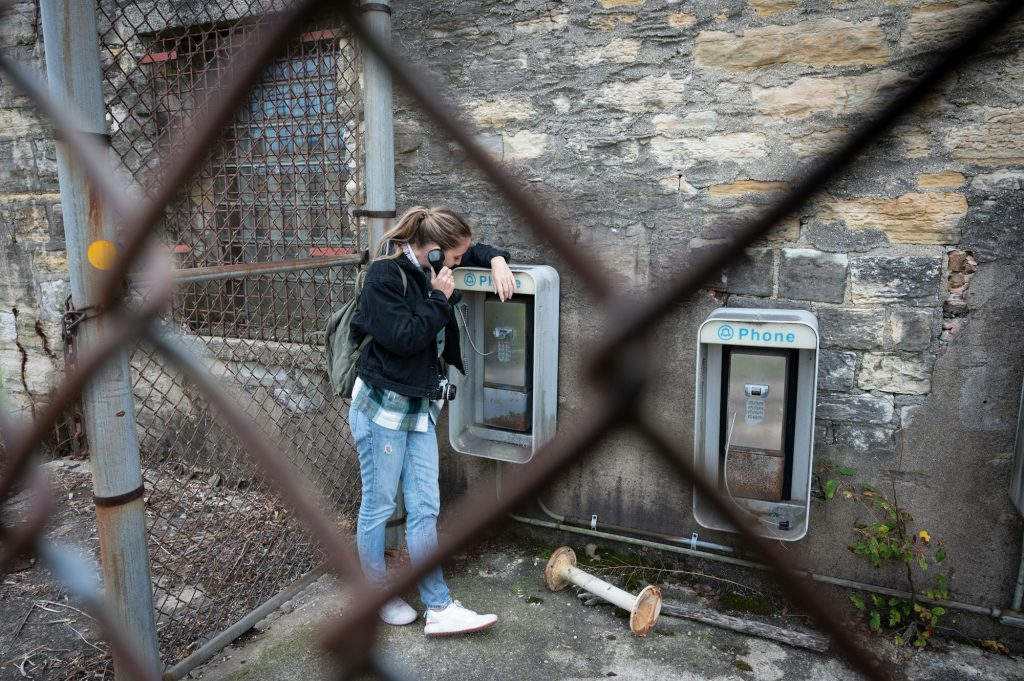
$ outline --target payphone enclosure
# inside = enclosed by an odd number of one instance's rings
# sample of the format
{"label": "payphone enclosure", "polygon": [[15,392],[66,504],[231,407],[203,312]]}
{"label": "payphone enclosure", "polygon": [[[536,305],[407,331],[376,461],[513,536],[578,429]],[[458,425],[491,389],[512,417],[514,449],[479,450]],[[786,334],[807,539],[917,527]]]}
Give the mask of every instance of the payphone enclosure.
{"label": "payphone enclosure", "polygon": [[557,405],[559,278],[553,267],[539,265],[512,265],[511,269],[516,281],[515,295],[502,303],[494,293],[489,269],[457,268],[454,283],[463,296],[456,305],[466,376],[452,369],[448,378],[457,386],[457,397],[449,404],[449,438],[452,448],[461,453],[515,463],[526,463],[555,433]]}
{"label": "payphone enclosure", "polygon": [[[722,308],[712,313],[699,329],[696,373],[695,468],[711,486],[733,503],[750,522],[750,527],[761,535],[791,542],[804,537],[808,530],[819,336],[815,315],[802,310],[778,310]],[[706,528],[733,532],[737,530],[694,488],[693,510],[696,521]]]}

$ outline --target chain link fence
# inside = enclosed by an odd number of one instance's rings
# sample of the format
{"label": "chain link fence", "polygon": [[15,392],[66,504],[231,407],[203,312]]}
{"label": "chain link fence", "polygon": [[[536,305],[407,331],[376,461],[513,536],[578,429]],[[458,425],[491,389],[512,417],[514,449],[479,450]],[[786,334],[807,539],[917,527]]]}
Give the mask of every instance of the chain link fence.
{"label": "chain link fence", "polygon": [[[749,529],[733,507],[693,470],[691,457],[636,405],[657,376],[638,340],[702,282],[843,169],[1020,8],[1015,0],[999,3],[963,40],[937,54],[933,66],[829,157],[814,165],[770,211],[735,231],[732,241],[641,301],[616,298],[601,270],[572,239],[479,145],[408,64],[399,61],[361,28],[352,2],[332,5],[363,46],[377,53],[400,86],[449,134],[617,321],[590,356],[589,372],[599,382],[588,417],[561,433],[516,474],[504,480],[501,500],[485,484],[462,501],[433,561],[399,571],[386,591],[367,590],[348,539],[358,477],[339,402],[331,400],[322,374],[318,332],[323,317],[344,295],[351,270],[329,267],[309,271],[296,259],[344,254],[359,247],[358,231],[341,209],[358,203],[358,93],[351,44],[338,23],[314,19],[319,2],[300,0],[278,27],[291,37],[283,57],[259,62],[267,67],[255,82],[239,75],[225,86],[227,100],[240,106],[218,145],[187,180],[149,188],[151,198],[177,191],[163,206],[161,235],[181,281],[162,316],[183,341],[172,340],[152,328],[153,307],[131,310],[107,340],[79,359],[49,405],[29,427],[18,428],[0,411],[7,456],[0,484],[0,500],[28,479],[28,458],[107,356],[130,343],[143,466],[163,663],[186,654],[202,631],[214,631],[323,559],[356,590],[343,618],[326,626],[322,640],[338,660],[342,679],[368,669],[385,678],[400,678],[391,666],[373,656],[376,609],[446,557],[463,548],[619,427],[633,428],[685,474],[738,529],[744,544],[771,566],[781,586],[833,639],[839,651],[870,679],[893,678],[893,670],[864,650],[818,589],[793,573],[792,559]],[[250,58],[252,28],[282,7],[208,3],[178,10],[161,2],[124,6],[104,2],[98,12],[114,147],[135,178],[169,165],[165,178],[186,177],[187,161],[175,162],[203,140],[204,96],[228,61]],[[0,568],[29,546],[60,567],[40,537],[49,513],[43,488],[20,526],[5,527]],[[118,285],[157,219],[144,211],[122,213],[126,257],[109,272],[104,303],[115,303]],[[153,679],[102,602],[87,604],[131,678]],[[96,152],[71,134],[68,145],[80,158],[96,160]],[[300,475],[321,488],[321,501],[304,496]],[[103,191],[98,161],[85,170]],[[37,92],[36,104],[51,118],[60,118]],[[317,60],[334,61],[331,70],[306,65]],[[18,72],[0,56],[3,71]]]}
{"label": "chain link fence", "polygon": [[[263,72],[197,170],[166,209],[159,237],[180,279],[164,317],[234,396],[246,414],[283,448],[281,452],[318,490],[339,527],[352,530],[359,501],[358,463],[347,426],[346,402],[334,399],[325,376],[322,333],[325,320],[349,293],[353,266],[308,268],[310,259],[359,253],[361,235],[349,211],[360,203],[358,58],[352,42],[337,21],[322,19],[310,23]],[[143,473],[158,633],[163,663],[171,665],[323,561],[323,555],[209,402],[149,345],[139,345],[130,356]],[[162,161],[177,155],[186,130],[202,117],[216,83],[232,60],[241,59],[260,24],[282,8],[269,3],[101,3],[98,12],[102,63],[113,146],[134,183],[143,188]]]}

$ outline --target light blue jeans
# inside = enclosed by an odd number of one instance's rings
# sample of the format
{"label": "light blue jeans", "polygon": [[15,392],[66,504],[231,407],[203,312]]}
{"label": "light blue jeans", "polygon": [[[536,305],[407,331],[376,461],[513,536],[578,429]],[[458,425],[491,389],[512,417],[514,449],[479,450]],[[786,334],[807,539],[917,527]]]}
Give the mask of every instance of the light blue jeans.
{"label": "light blue jeans", "polygon": [[[394,430],[377,425],[360,410],[350,408],[349,423],[359,456],[362,485],[362,496],[357,526],[357,547],[363,571],[371,583],[383,586],[388,582],[384,554],[386,522],[393,514],[400,482],[406,509],[406,540],[413,565],[422,563],[437,547],[436,522],[440,507],[439,480],[439,456],[434,425],[430,424],[427,432]],[[445,608],[452,600],[440,567],[435,567],[419,580],[418,585],[421,599],[428,608]]]}

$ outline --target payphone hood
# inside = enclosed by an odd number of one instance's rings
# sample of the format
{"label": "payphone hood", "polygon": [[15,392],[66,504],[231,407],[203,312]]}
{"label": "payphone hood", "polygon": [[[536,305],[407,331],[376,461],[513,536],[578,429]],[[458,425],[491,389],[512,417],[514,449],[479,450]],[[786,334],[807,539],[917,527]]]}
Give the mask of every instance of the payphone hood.
{"label": "payphone hood", "polygon": [[[427,274],[405,257],[373,261],[367,271],[358,313],[351,320],[350,335],[357,344],[368,333],[375,340],[365,346],[356,364],[356,374],[366,383],[411,397],[431,397],[438,384],[439,367],[436,346],[436,338],[441,329],[445,328],[445,344],[441,359],[464,374],[458,327],[453,306],[438,292],[431,292]],[[474,244],[463,256],[461,265],[472,267],[490,267],[490,260],[499,256],[509,261],[510,253],[484,244]],[[407,273],[408,286],[404,288],[399,267]]]}

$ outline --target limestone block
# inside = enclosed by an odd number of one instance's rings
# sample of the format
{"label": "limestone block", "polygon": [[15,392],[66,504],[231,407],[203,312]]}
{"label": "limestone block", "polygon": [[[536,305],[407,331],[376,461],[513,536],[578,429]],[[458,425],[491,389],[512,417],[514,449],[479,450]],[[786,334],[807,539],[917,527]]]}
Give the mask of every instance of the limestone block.
{"label": "limestone block", "polygon": [[768,249],[745,249],[742,257],[733,260],[722,269],[723,288],[727,293],[735,294],[761,296],[768,296],[772,295],[773,282],[772,277],[774,258],[773,250]]}
{"label": "limestone block", "polygon": [[864,390],[877,390],[897,394],[923,395],[930,393],[931,363],[927,357],[919,355],[906,356],[897,354],[868,353],[863,356],[857,379],[857,386]]}
{"label": "limestone block", "polygon": [[568,25],[569,15],[568,11],[561,11],[548,14],[538,18],[515,22],[514,29],[516,33],[525,34],[535,34],[553,32],[563,29]]}
{"label": "limestone block", "polygon": [[801,158],[823,155],[835,150],[848,137],[848,129],[840,127],[821,131],[813,131],[805,133],[794,133],[784,132],[783,136],[788,146]]}
{"label": "limestone block", "polygon": [[27,353],[27,359],[24,369],[24,383],[22,379],[22,354],[14,347],[7,346],[0,351],[0,370],[4,378],[4,387],[14,392],[26,392],[38,396],[45,395],[50,389],[56,376],[56,368],[55,363],[42,353],[32,352]]}
{"label": "limestone block", "polygon": [[833,430],[835,443],[848,445],[853,451],[859,453],[876,452],[880,450],[890,452],[894,450],[894,442],[895,428],[888,428],[871,425],[851,424],[836,424]]}
{"label": "limestone block", "polygon": [[0,193],[21,193],[31,189],[38,188],[40,183],[36,174],[33,143],[30,139],[20,138],[8,141],[0,140]]}
{"label": "limestone block", "polygon": [[843,422],[878,424],[886,424],[891,422],[895,412],[894,400],[891,395],[876,396],[869,394],[856,395],[834,394],[823,393],[819,395],[816,414],[819,419]]}
{"label": "limestone block", "polygon": [[842,303],[845,297],[848,259],[845,254],[834,254],[808,249],[783,248],[779,272],[779,297],[825,302]]}
{"label": "limestone block", "polygon": [[686,136],[692,130],[710,130],[718,127],[718,113],[713,111],[700,111],[698,112],[691,112],[681,117],[674,114],[656,114],[652,119],[656,132],[660,135],[672,137]]}
{"label": "limestone block", "polygon": [[48,134],[39,117],[32,109],[18,108],[0,108],[0,139],[7,140],[30,137],[40,137]]}
{"label": "limestone block", "polygon": [[500,128],[515,122],[529,120],[535,117],[537,113],[527,100],[520,98],[499,98],[497,99],[470,103],[467,107],[474,122],[481,128]]}
{"label": "limestone block", "polygon": [[1024,130],[1024,106],[1011,109],[999,108],[988,108],[984,110],[985,122],[958,126],[946,135],[944,142],[956,159],[964,162],[996,166],[1018,166],[1024,164],[1024,144],[1021,131]]}
{"label": "limestone block", "polygon": [[0,311],[0,346],[9,348],[15,345],[17,338],[17,332],[16,319],[13,313]]}
{"label": "limestone block", "polygon": [[930,155],[931,140],[929,132],[925,128],[913,127],[902,129],[899,134],[899,138],[902,143],[907,156],[913,158],[922,158]]}
{"label": "limestone block", "polygon": [[690,26],[696,22],[696,16],[692,14],[683,12],[670,12],[668,16],[668,23],[670,27],[677,28],[681,28]]}
{"label": "limestone block", "polygon": [[789,188],[789,184],[784,182],[773,182],[750,180],[741,180],[732,183],[711,185],[709,188],[709,193],[712,198],[719,199],[741,196],[756,192],[778,192],[783,191]]}
{"label": "limestone block", "polygon": [[627,13],[613,13],[609,14],[594,15],[588,19],[588,26],[599,30],[610,31],[615,29],[618,24],[632,24],[637,18],[635,14]]}
{"label": "limestone block", "polygon": [[50,231],[46,213],[46,206],[39,203],[29,203],[31,204],[18,206],[13,209],[13,218],[16,236],[19,242],[38,243],[46,243],[50,241]]}
{"label": "limestone block", "polygon": [[605,9],[612,9],[627,6],[639,6],[645,4],[646,0],[600,0],[601,6]]}
{"label": "limestone block", "polygon": [[807,239],[808,243],[823,251],[842,253],[855,253],[868,251],[879,246],[883,246],[889,243],[885,233],[880,230],[867,228],[863,229],[852,230],[839,223],[814,221],[807,229]]}
{"label": "limestone block", "polygon": [[22,2],[17,4],[11,3],[6,11],[0,24],[0,44],[7,48],[17,45],[33,45],[42,35],[37,30],[36,4],[31,2]]}
{"label": "limestone block", "polygon": [[546,134],[527,131],[522,131],[515,133],[502,135],[504,146],[504,160],[513,162],[538,158],[548,150],[549,144],[549,138]]}
{"label": "limestone block", "polygon": [[686,168],[704,162],[721,163],[731,162],[743,164],[761,160],[768,156],[767,137],[760,133],[739,132],[705,137],[690,137],[673,139],[662,136],[656,136],[651,139],[651,153],[661,164],[677,168]]}
{"label": "limestone block", "polygon": [[890,349],[910,351],[920,351],[928,349],[936,332],[936,313],[929,310],[898,308],[890,308],[887,312],[887,317],[885,335],[885,346]]}
{"label": "limestone block", "polygon": [[40,313],[43,319],[54,321],[58,321],[63,318],[65,301],[70,293],[70,284],[68,280],[61,279],[50,281],[44,281],[40,283]]}
{"label": "limestone block", "polygon": [[699,66],[730,71],[741,71],[774,64],[797,63],[818,67],[833,65],[882,64],[888,60],[889,48],[877,19],[858,23],[851,23],[833,19],[822,19],[802,22],[791,26],[771,26],[749,29],[741,36],[721,31],[702,31],[695,40],[695,59]]}
{"label": "limestone block", "polygon": [[[763,206],[745,205],[740,205],[724,213],[709,213],[701,230],[702,236],[708,239],[723,239],[732,237],[737,229],[759,217],[764,211]],[[762,243],[796,242],[799,238],[801,227],[799,217],[789,216],[784,218],[771,228],[758,241]]]}
{"label": "limestone block", "polygon": [[580,66],[590,66],[608,62],[613,63],[630,63],[636,61],[641,45],[639,40],[618,38],[603,46],[581,50],[574,54],[572,62]]}
{"label": "limestone block", "polygon": [[33,259],[33,264],[38,273],[45,276],[66,275],[68,271],[68,265],[67,250],[57,250],[37,252]]}
{"label": "limestone block", "polygon": [[751,93],[758,109],[766,115],[797,119],[805,117],[817,112],[825,111],[837,116],[874,111],[894,91],[906,84],[907,74],[887,69],[859,76],[825,78],[803,77],[786,87],[770,88],[752,86]]}
{"label": "limestone block", "polygon": [[1024,188],[1024,171],[1010,170],[1001,170],[990,173],[976,175],[972,180],[971,185],[972,189],[983,191],[993,191],[999,189],[1020,189]]}
{"label": "limestone block", "polygon": [[885,309],[862,309],[842,307],[821,307],[816,311],[821,337],[821,344],[826,347],[835,347],[858,350],[873,350],[882,348],[885,323]]}
{"label": "limestone block", "polygon": [[819,353],[818,387],[822,390],[841,392],[851,390],[854,386],[857,354],[853,352],[848,352],[824,348]]}
{"label": "limestone block", "polygon": [[819,215],[822,219],[839,221],[851,229],[875,229],[883,231],[891,243],[926,244],[957,244],[960,239],[960,225],[968,210],[967,200],[963,195],[954,193],[912,193],[889,199],[879,199],[868,197],[849,199],[826,197],[820,202],[821,209]]}
{"label": "limestone block", "polygon": [[797,6],[799,0],[748,0],[750,6],[761,16],[768,16],[787,11]]}
{"label": "limestone block", "polygon": [[[970,2],[958,7],[950,3],[942,3],[927,5],[913,9],[902,36],[900,46],[904,51],[915,52],[934,49],[954,42],[962,37],[964,28],[974,23],[991,9],[985,2]],[[1022,31],[1021,22],[1017,21],[1009,29],[1010,35],[1019,35]]]}
{"label": "limestone block", "polygon": [[934,305],[938,302],[942,256],[868,256],[851,258],[851,298],[854,303],[860,305],[881,305],[900,302],[916,306]]}
{"label": "limestone block", "polygon": [[683,98],[684,88],[683,81],[674,79],[669,73],[661,76],[647,76],[638,80],[612,82],[603,86],[595,99],[595,103],[632,112],[651,111],[661,111],[665,108],[680,104]]}
{"label": "limestone block", "polygon": [[918,176],[918,187],[922,189],[953,189],[961,187],[966,183],[966,179],[963,174],[955,171],[942,171],[940,172],[922,174]]}
{"label": "limestone block", "polygon": [[911,426],[918,415],[922,413],[923,407],[922,405],[908,405],[900,408],[900,423],[902,428],[907,428]]}

